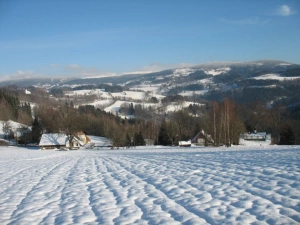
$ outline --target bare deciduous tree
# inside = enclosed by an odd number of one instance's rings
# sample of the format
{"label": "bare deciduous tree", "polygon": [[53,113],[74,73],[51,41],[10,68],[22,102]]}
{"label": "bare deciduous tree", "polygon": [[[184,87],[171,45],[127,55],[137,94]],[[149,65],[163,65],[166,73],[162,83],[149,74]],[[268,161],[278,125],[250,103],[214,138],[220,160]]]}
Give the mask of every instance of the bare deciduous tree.
{"label": "bare deciduous tree", "polygon": [[9,138],[9,134],[10,134],[12,128],[9,121],[2,121],[3,126],[2,130],[3,128],[4,138],[4,139],[8,139]]}

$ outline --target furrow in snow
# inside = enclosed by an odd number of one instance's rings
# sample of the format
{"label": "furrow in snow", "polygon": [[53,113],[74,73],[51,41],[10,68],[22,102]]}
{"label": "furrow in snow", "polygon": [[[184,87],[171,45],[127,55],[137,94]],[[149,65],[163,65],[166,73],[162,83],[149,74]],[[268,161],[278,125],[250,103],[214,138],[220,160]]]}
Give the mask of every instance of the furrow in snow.
{"label": "furrow in snow", "polygon": [[[39,206],[40,205],[49,205],[52,201],[52,193],[54,193],[51,187],[57,183],[60,179],[60,175],[59,171],[64,169],[69,163],[72,160],[68,159],[68,160],[64,159],[53,166],[52,164],[48,165],[45,162],[45,165],[41,171],[37,170],[32,174],[28,174],[27,186],[23,185],[21,189],[23,193],[19,196],[20,202],[19,204],[15,204],[17,206],[10,216],[10,224],[26,224],[35,223],[41,219],[39,218],[43,218],[45,212],[51,211],[51,207],[48,207],[37,209],[34,203],[40,202]],[[39,180],[35,181],[34,177],[41,177]],[[15,187],[15,191],[20,191],[19,187]],[[31,217],[27,217],[28,213],[32,215]]]}
{"label": "furrow in snow", "polygon": [[[186,207],[186,205],[181,202],[176,201],[168,192],[162,189],[154,182],[155,178],[149,178],[147,174],[155,175],[159,175],[154,173],[150,169],[150,171],[146,168],[146,164],[143,164],[143,162],[128,163],[128,159],[120,159],[119,157],[117,161],[114,157],[114,162],[119,164],[120,170],[125,170],[137,179],[143,181],[144,188],[146,194],[152,198],[152,202],[156,205],[160,207],[162,211],[169,213],[174,220],[180,222],[181,224],[188,223],[203,224],[207,223],[210,218],[208,217],[204,218],[206,215],[199,215],[202,213],[198,211],[197,212],[190,207]],[[138,203],[139,207],[143,207],[149,211],[149,207],[151,207],[151,202],[142,201]],[[210,224],[213,224],[213,221],[209,221]],[[152,219],[152,215],[145,214],[151,217]]]}
{"label": "furrow in snow", "polygon": [[89,205],[89,199],[90,197],[88,189],[88,179],[89,175],[87,171],[91,172],[92,174],[96,171],[90,171],[94,168],[91,168],[93,160],[91,158],[81,157],[73,165],[64,180],[65,184],[63,189],[61,191],[58,215],[55,215],[55,224],[77,224],[92,223],[97,219],[95,215]]}

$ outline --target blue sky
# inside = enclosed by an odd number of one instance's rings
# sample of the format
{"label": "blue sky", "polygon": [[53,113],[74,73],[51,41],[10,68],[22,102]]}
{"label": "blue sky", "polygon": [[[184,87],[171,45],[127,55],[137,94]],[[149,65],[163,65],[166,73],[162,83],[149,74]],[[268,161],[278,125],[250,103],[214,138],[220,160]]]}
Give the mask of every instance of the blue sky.
{"label": "blue sky", "polygon": [[186,0],[105,0],[51,0],[47,1],[33,0],[2,0],[0,4],[0,79],[41,76],[90,76],[113,75],[129,72],[144,71],[150,71],[198,64],[215,61],[249,61],[263,59],[277,59],[300,64],[300,0],[294,0],[225,0]]}

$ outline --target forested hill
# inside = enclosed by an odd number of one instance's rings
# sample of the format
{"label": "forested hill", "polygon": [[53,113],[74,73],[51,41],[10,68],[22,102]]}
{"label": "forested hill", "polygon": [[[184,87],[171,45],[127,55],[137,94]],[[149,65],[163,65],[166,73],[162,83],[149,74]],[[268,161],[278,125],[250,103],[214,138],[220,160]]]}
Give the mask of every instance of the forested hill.
{"label": "forested hill", "polygon": [[[111,138],[115,145],[120,146],[128,145],[134,137],[143,137],[151,143],[170,145],[177,145],[179,140],[191,140],[201,129],[214,136],[216,145],[234,143],[238,143],[239,133],[256,130],[271,133],[274,144],[300,144],[300,65],[279,61],[262,60],[253,62],[210,63],[192,67],[172,69],[145,74],[135,74],[105,78],[57,80],[26,80],[26,87],[11,84],[23,81],[12,81],[0,91],[0,121],[14,120],[27,125],[31,125],[36,117],[45,132],[59,132],[72,127],[66,127],[66,119],[69,115],[75,130],[81,130],[87,133]],[[224,130],[229,131],[225,136]]]}

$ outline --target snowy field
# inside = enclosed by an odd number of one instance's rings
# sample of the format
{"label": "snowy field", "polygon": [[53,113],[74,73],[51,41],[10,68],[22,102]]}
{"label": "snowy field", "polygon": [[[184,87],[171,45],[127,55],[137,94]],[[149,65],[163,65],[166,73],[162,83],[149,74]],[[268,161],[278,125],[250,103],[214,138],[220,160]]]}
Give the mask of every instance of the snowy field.
{"label": "snowy field", "polygon": [[299,79],[300,77],[284,77],[277,74],[264,74],[266,75],[257,76],[259,77],[255,77],[252,79],[261,80],[277,80],[281,81],[286,80],[290,80]]}
{"label": "snowy field", "polygon": [[184,224],[300,224],[300,146],[288,147],[278,147],[274,146],[262,149],[258,147],[250,149],[245,147],[221,148],[137,148],[133,150],[89,150],[67,151],[43,151],[23,148],[9,147],[0,147],[1,156],[0,161],[0,224]]}

